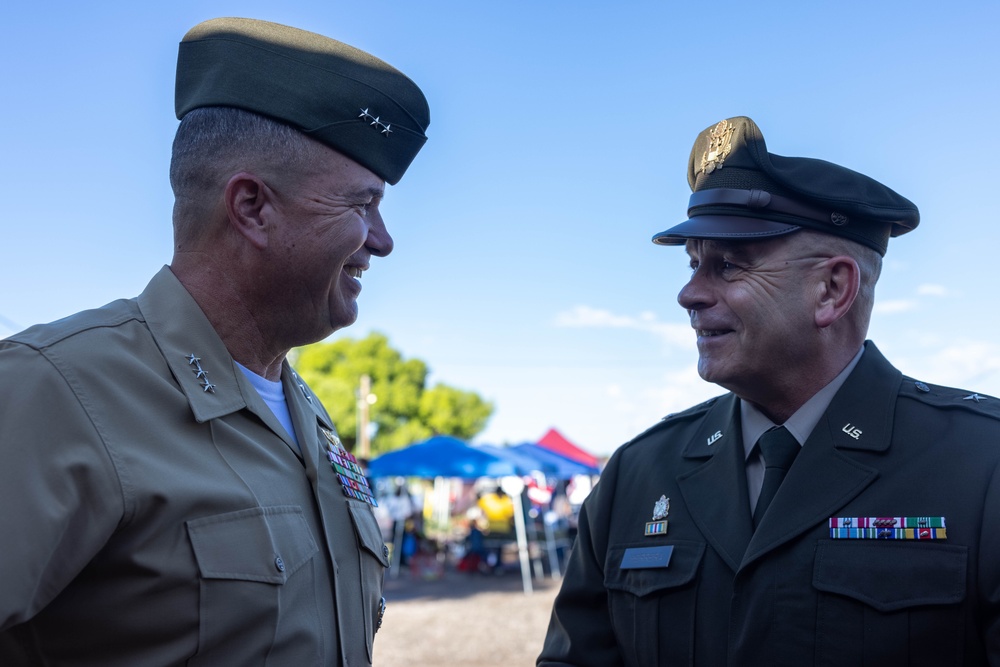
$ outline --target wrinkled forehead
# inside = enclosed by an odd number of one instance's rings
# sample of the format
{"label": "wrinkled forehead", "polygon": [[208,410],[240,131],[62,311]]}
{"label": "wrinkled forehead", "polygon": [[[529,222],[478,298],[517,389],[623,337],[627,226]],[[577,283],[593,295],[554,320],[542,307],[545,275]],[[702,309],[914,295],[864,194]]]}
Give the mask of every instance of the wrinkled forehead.
{"label": "wrinkled forehead", "polygon": [[688,239],[685,243],[685,249],[688,255],[692,257],[698,256],[723,255],[741,258],[748,258],[765,256],[789,247],[793,244],[793,237],[799,236],[797,232],[785,236],[751,240],[739,239]]}

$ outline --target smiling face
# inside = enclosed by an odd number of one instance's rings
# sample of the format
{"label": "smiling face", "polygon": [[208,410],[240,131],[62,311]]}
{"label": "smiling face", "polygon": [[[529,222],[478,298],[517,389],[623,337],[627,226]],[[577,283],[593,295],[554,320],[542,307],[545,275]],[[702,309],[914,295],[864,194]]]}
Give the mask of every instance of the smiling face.
{"label": "smiling face", "polygon": [[368,269],[371,256],[387,256],[394,246],[379,210],[385,187],[382,179],[352,160],[326,147],[319,147],[320,154],[300,176],[279,178],[277,182],[286,183],[274,188],[273,227],[268,243],[268,289],[275,307],[283,313],[277,326],[295,346],[316,341],[356,321],[358,313],[357,299],[361,291],[361,274]]}
{"label": "smiling face", "polygon": [[819,271],[829,257],[819,257],[796,238],[797,234],[770,240],[733,242],[709,240],[689,240],[686,246],[692,270],[691,278],[678,294],[678,302],[688,313],[697,337],[699,375],[705,380],[717,384],[758,405],[767,405],[794,391],[815,366],[820,352],[815,314]]}

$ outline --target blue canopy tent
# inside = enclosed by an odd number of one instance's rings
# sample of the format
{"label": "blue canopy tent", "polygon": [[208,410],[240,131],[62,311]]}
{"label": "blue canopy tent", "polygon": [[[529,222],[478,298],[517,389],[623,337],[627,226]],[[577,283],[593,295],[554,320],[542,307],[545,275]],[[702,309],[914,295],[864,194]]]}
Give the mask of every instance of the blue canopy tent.
{"label": "blue canopy tent", "polygon": [[[425,441],[379,456],[368,463],[368,474],[372,477],[417,477],[430,479],[447,478],[475,479],[482,477],[506,478],[507,488],[523,487],[520,477],[531,471],[520,468],[514,457],[473,447],[456,438],[448,436],[435,436]],[[510,494],[515,503],[515,520],[524,591],[527,595],[532,592],[530,569],[527,560],[528,550],[520,491]],[[398,571],[398,559],[394,559],[392,571],[394,577]],[[397,535],[402,535],[401,527],[397,526]],[[398,553],[399,545],[394,545],[394,553]]]}
{"label": "blue canopy tent", "polygon": [[548,468],[538,468],[548,475],[560,479],[569,479],[576,475],[595,475],[600,472],[597,468],[566,457],[533,443],[525,443],[509,448],[515,453],[526,456],[537,461],[542,465],[548,466]]}
{"label": "blue canopy tent", "polygon": [[370,477],[390,477],[394,476],[432,478],[438,477],[472,479],[483,477],[494,477],[515,476],[524,474],[512,460],[495,453],[471,446],[456,438],[448,436],[435,436],[427,440],[380,456],[370,461],[368,469]]}
{"label": "blue canopy tent", "polygon": [[541,472],[549,476],[555,475],[558,471],[558,467],[555,463],[544,461],[531,455],[528,451],[519,451],[512,447],[504,447],[485,444],[475,446],[476,448],[509,461],[516,466],[520,475],[525,476],[537,471]]}

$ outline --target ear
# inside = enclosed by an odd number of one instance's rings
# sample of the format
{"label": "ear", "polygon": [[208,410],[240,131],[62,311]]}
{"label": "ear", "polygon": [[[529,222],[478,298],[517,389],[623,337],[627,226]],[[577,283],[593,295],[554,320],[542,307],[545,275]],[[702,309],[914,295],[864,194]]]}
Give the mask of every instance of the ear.
{"label": "ear", "polygon": [[828,259],[821,268],[821,280],[815,314],[816,325],[820,328],[829,327],[847,314],[857,298],[860,287],[860,268],[854,259],[844,254]]}
{"label": "ear", "polygon": [[274,193],[257,175],[246,172],[241,172],[232,176],[226,184],[224,192],[225,203],[230,226],[256,248],[263,249],[268,245],[268,230],[267,217],[272,209]]}

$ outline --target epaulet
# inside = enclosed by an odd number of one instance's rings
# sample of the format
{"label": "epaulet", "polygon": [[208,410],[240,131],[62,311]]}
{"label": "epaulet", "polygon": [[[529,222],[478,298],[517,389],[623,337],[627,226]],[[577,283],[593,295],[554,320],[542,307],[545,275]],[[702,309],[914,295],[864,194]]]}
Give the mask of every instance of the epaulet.
{"label": "epaulet", "polygon": [[679,422],[703,416],[721,396],[716,396],[681,412],[675,413],[671,413],[665,416],[658,422],[637,435],[630,440],[623,444],[623,447],[636,442],[651,434],[668,427],[674,425]]}
{"label": "epaulet", "polygon": [[926,404],[945,409],[962,409],[993,418],[1000,419],[1000,399],[989,395],[956,388],[931,384],[904,375],[899,395],[914,399]]}
{"label": "epaulet", "polygon": [[701,416],[711,408],[722,396],[721,395],[709,399],[703,402],[681,412],[668,414],[661,419],[661,423],[665,422],[691,418]]}
{"label": "epaulet", "polygon": [[120,299],[99,308],[82,311],[56,321],[44,324],[37,324],[9,337],[8,340],[39,350],[47,348],[75,335],[95,328],[116,327],[131,320],[142,319],[134,300]]}

